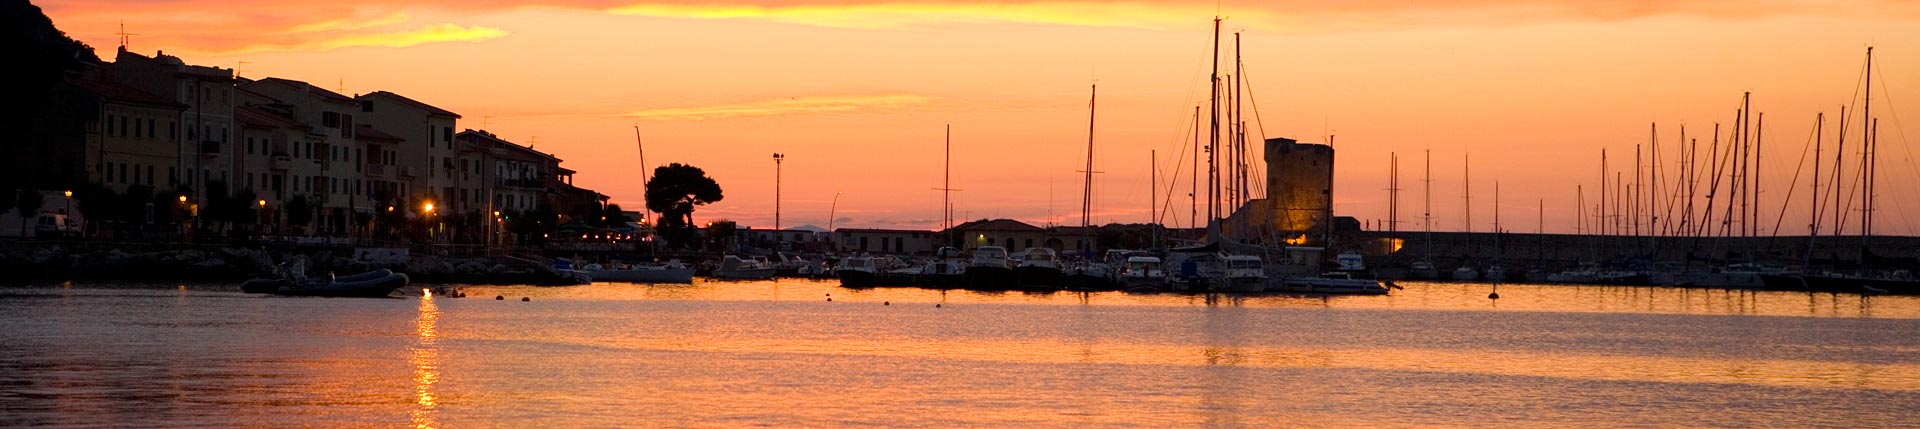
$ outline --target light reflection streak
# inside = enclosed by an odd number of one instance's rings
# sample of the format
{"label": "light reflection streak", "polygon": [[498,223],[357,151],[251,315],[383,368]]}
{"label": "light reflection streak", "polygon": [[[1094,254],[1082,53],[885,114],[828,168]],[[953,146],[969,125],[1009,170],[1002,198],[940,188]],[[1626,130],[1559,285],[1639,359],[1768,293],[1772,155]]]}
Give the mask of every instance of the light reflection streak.
{"label": "light reflection streak", "polygon": [[437,334],[437,322],[439,311],[431,295],[427,294],[422,297],[418,309],[419,313],[416,324],[416,345],[410,351],[409,362],[414,368],[413,378],[415,405],[411,413],[412,422],[415,428],[424,429],[436,427],[435,412],[438,401],[433,387],[439,379]]}
{"label": "light reflection streak", "polygon": [[937,347],[902,346],[885,340],[838,340],[713,338],[706,341],[630,341],[620,345],[632,349],[711,352],[733,354],[781,353],[851,356],[905,357],[990,362],[1189,366],[1197,367],[1228,366],[1255,368],[1334,368],[1560,378],[1573,380],[1644,381],[1819,388],[1861,388],[1920,392],[1920,363],[1841,363],[1783,359],[1739,359],[1481,350],[1450,350],[1414,348],[1334,349],[1279,346],[1248,346],[1226,337],[1225,344],[1197,345],[1121,343],[1102,343],[1091,352],[1077,344],[1045,341],[940,341]]}

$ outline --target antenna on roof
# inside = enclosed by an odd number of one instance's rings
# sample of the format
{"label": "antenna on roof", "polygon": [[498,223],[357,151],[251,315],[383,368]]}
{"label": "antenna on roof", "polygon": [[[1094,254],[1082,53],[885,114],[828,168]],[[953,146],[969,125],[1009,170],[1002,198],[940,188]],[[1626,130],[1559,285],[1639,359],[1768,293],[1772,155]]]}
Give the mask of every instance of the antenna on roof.
{"label": "antenna on roof", "polygon": [[345,92],[344,85],[344,80],[345,79],[341,78],[338,81],[338,87],[337,91],[340,92],[344,93]]}
{"label": "antenna on roof", "polygon": [[116,34],[120,37],[120,46],[121,50],[125,50],[129,44],[130,36],[140,35],[139,34],[127,33],[124,24],[124,20],[119,21],[119,30]]}
{"label": "antenna on roof", "polygon": [[244,66],[251,63],[250,61],[241,60],[236,67],[235,72],[235,78],[242,77],[242,73],[244,69]]}
{"label": "antenna on roof", "polygon": [[488,127],[491,117],[490,115],[486,116],[483,116],[483,120],[481,130],[485,130],[489,128]]}

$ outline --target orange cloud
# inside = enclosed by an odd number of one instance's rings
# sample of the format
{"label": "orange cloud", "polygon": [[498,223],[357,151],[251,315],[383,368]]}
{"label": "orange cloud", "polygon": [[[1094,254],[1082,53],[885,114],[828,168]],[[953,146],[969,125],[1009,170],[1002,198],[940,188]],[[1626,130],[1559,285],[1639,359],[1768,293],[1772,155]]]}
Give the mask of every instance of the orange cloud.
{"label": "orange cloud", "polygon": [[741,103],[704,106],[660,108],[631,112],[625,116],[646,120],[698,120],[739,117],[774,116],[820,113],[889,111],[905,107],[932,103],[934,98],[925,96],[896,94],[873,96],[819,96],[764,100]]}
{"label": "orange cloud", "polygon": [[232,49],[204,52],[209,55],[220,56],[236,55],[263,52],[313,52],[355,47],[406,47],[430,43],[453,42],[478,42],[506,36],[507,32],[496,28],[463,26],[452,24],[435,24],[408,30],[373,33],[353,33],[337,35],[326,38],[301,40],[289,43],[267,43],[248,45]]}

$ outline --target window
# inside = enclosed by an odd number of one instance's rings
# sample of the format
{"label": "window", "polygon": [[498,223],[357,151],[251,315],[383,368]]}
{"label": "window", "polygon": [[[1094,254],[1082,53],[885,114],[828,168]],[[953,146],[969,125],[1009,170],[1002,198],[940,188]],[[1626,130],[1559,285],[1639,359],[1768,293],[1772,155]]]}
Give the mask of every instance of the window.
{"label": "window", "polygon": [[339,127],[341,123],[340,116],[337,112],[322,112],[322,124],[324,127],[335,128]]}
{"label": "window", "polygon": [[126,182],[128,177],[127,173],[126,164],[119,164],[119,176],[122,183]]}
{"label": "window", "polygon": [[119,126],[120,136],[123,137],[127,136],[128,123],[127,123],[128,117],[124,116],[119,116]]}
{"label": "window", "polygon": [[373,112],[373,102],[370,100],[361,100],[361,112]]}
{"label": "window", "polygon": [[156,129],[156,120],[150,118],[147,121],[146,128],[147,134],[147,138],[152,139],[156,138],[157,134]]}
{"label": "window", "polygon": [[105,123],[105,134],[109,135],[113,135],[115,129],[114,124],[115,119],[116,121],[116,115],[108,114]]}
{"label": "window", "polygon": [[448,142],[448,147],[451,148],[450,142],[451,142],[453,135],[453,128],[449,126],[450,127],[442,127],[442,133],[441,140],[444,142]]}
{"label": "window", "polygon": [[142,133],[141,128],[143,124],[142,121],[137,118],[133,120],[133,129],[132,134],[134,138],[139,138]]}
{"label": "window", "polygon": [[155,183],[154,176],[154,166],[146,166],[146,179],[145,184],[151,185]]}
{"label": "window", "polygon": [[341,128],[340,137],[353,138],[355,126],[352,115],[341,115]]}
{"label": "window", "polygon": [[247,138],[247,143],[248,147],[247,152],[248,155],[252,155],[256,154],[256,142],[254,138]]}

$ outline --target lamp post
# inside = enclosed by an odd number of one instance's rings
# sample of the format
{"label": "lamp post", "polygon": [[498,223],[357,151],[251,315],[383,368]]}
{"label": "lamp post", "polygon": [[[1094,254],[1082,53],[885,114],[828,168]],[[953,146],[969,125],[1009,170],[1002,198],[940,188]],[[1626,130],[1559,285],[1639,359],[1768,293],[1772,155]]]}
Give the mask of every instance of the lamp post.
{"label": "lamp post", "polygon": [[781,164],[785,157],[782,153],[774,153],[773,158],[776,164],[776,203],[774,225],[774,229],[777,234],[780,229],[780,212]]}

